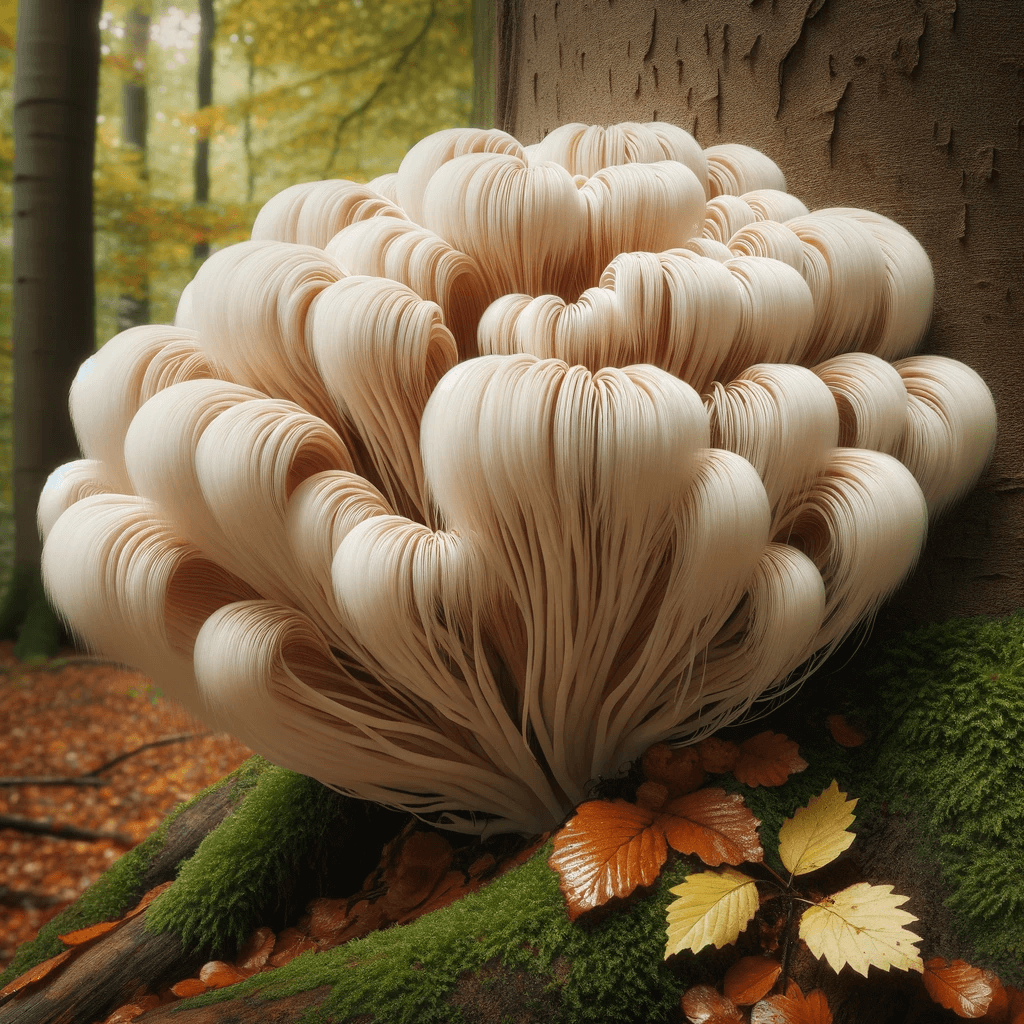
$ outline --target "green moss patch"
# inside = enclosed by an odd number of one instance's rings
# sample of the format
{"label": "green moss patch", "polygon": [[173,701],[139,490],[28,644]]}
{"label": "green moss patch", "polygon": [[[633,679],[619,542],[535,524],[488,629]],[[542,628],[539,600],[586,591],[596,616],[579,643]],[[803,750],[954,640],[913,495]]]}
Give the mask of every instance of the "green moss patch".
{"label": "green moss patch", "polygon": [[[203,840],[195,854],[181,866],[175,885],[157,899],[147,913],[146,926],[152,932],[174,931],[188,948],[226,949],[239,945],[255,927],[269,922],[277,910],[294,909],[315,893],[303,891],[327,873],[330,860],[341,852],[334,845],[351,836],[342,829],[352,811],[352,803],[316,781],[279,767],[269,767],[242,805]],[[372,850],[371,865],[376,862],[380,849]]]}
{"label": "green moss patch", "polygon": [[[686,986],[687,965],[673,969],[664,963],[666,907],[672,898],[667,889],[680,882],[688,870],[682,860],[663,875],[654,893],[594,925],[569,922],[555,873],[547,866],[550,844],[530,860],[480,891],[406,926],[390,928],[324,953],[303,955],[287,966],[222,991],[199,997],[186,1005],[208,1004],[258,991],[265,998],[277,998],[329,985],[332,991],[326,1003],[303,1019],[344,1021],[369,1013],[378,1024],[456,1024],[491,984],[495,1003],[500,1005],[501,989],[495,975],[518,978],[551,1022],[664,1021]],[[502,972],[490,970],[501,963]]]}

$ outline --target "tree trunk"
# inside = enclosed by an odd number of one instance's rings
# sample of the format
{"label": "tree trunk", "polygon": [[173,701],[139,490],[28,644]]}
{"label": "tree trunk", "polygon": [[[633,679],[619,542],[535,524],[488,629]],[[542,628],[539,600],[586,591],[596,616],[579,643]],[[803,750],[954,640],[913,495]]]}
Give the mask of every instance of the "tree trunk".
{"label": "tree trunk", "polygon": [[[148,108],[147,99],[147,56],[151,18],[148,12],[139,5],[128,11],[124,54],[129,67],[122,84],[122,116],[121,143],[136,159],[137,176],[144,189],[148,181],[147,152]],[[128,279],[118,300],[117,327],[119,332],[150,321],[150,305],[147,250],[148,230],[144,227],[130,225],[119,243]]]}
{"label": "tree trunk", "polygon": [[15,135],[13,281],[14,414],[15,574],[2,623],[10,632],[12,619],[41,625],[48,638],[42,646],[52,646],[57,621],[48,613],[38,580],[41,545],[35,522],[38,496],[50,471],[78,455],[66,397],[73,377],[94,346],[92,179],[98,81],[100,0],[37,0],[19,5],[14,120]]}
{"label": "tree trunk", "polygon": [[[211,106],[213,101],[213,41],[216,29],[214,4],[213,0],[200,0],[199,5],[201,24],[199,43],[197,84],[197,110]],[[197,208],[208,203],[210,182],[209,169],[209,128],[200,126],[195,149],[193,169],[194,183],[194,201]],[[209,254],[209,242],[205,239],[195,243],[193,257],[196,262],[202,262]]]}
{"label": "tree trunk", "polygon": [[811,207],[857,206],[876,210],[902,223],[921,241],[935,266],[936,292],[933,323],[924,350],[960,359],[978,371],[995,394],[1001,429],[993,462],[975,492],[934,527],[920,567],[887,613],[893,625],[972,614],[1004,614],[1024,603],[1024,562],[1019,553],[1024,513],[1024,365],[1018,353],[1024,268],[1020,215],[1024,205],[1024,23],[1016,0],[902,0],[882,5],[850,0],[606,0],[501,0],[498,18],[496,124],[530,144],[561,123],[666,120],[692,131],[703,147],[732,140],[762,149],[783,168],[791,191]]}

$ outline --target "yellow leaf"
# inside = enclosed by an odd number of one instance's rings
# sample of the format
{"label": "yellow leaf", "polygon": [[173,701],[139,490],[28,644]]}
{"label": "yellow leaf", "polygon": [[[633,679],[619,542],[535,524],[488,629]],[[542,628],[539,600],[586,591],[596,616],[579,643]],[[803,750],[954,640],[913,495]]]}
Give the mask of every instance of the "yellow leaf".
{"label": "yellow leaf", "polygon": [[909,897],[893,894],[891,885],[874,886],[867,883],[857,883],[805,911],[800,923],[799,934],[815,957],[824,957],[837,973],[846,964],[866,977],[871,964],[888,971],[891,966],[903,970],[923,971],[923,964],[916,945],[921,939],[902,926],[918,919],[899,908]]}
{"label": "yellow leaf", "polygon": [[669,891],[679,897],[667,908],[668,934],[665,958],[686,949],[696,952],[712,943],[717,948],[735,941],[758,909],[758,896],[754,880],[739,872],[728,868],[720,872],[701,872],[688,875],[681,885],[674,887]]}
{"label": "yellow leaf", "polygon": [[793,817],[784,822],[779,833],[779,855],[786,868],[795,875],[802,875],[827,865],[849,847],[855,838],[847,829],[854,820],[853,810],[858,800],[846,800],[846,794],[839,791],[837,782],[833,780],[829,788],[819,796],[811,799],[806,807],[798,809]]}

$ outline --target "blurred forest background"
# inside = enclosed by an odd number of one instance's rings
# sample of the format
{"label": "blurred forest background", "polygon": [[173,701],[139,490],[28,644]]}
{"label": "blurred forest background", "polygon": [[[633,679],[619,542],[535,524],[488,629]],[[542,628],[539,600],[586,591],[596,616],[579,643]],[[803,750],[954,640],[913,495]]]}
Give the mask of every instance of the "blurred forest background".
{"label": "blurred forest background", "polygon": [[[246,238],[259,207],[283,187],[303,181],[340,177],[362,182],[396,169],[404,152],[423,135],[444,128],[469,124],[473,105],[472,0],[111,0],[102,4],[101,60],[94,175],[96,346],[136,323],[172,323],[179,293],[211,251]],[[7,586],[13,557],[11,295],[13,133],[12,121],[17,3],[0,0],[0,594]]]}

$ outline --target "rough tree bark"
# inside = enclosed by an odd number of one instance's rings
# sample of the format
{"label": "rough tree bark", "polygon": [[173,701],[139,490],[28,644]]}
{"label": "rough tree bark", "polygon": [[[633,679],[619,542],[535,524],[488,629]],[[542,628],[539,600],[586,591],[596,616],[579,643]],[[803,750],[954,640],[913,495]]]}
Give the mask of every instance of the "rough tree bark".
{"label": "rough tree bark", "polygon": [[20,656],[56,646],[57,622],[45,603],[39,579],[40,543],[35,520],[38,496],[50,471],[79,454],[65,399],[73,377],[94,346],[92,179],[98,81],[100,0],[35,0],[19,5],[14,120],[15,135],[13,280],[15,569],[11,589],[0,617],[0,632],[9,635],[21,628]]}
{"label": "rough tree bark", "polygon": [[886,613],[893,626],[969,614],[1004,614],[1024,604],[1024,560],[1019,556],[1024,513],[1024,364],[1018,355],[1024,270],[1021,230],[1024,205],[1024,25],[1017,0],[899,0],[881,5],[849,0],[499,0],[495,123],[530,144],[561,123],[667,120],[692,131],[703,146],[734,140],[762,149],[783,168],[791,190],[811,207],[854,206],[874,209],[901,222],[922,242],[934,264],[937,288],[933,324],[924,349],[959,359],[978,371],[995,394],[1001,429],[995,456],[980,485],[957,510],[936,524],[918,571]]}

